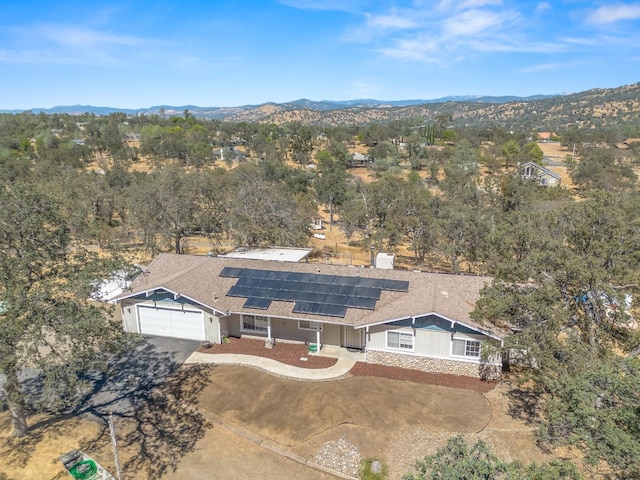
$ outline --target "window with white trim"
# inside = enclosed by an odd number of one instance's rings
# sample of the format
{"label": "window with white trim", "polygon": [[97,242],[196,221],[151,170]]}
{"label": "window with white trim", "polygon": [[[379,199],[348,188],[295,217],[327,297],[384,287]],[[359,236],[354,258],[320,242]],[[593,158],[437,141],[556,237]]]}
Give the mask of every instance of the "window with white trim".
{"label": "window with white trim", "polygon": [[456,356],[462,356],[480,358],[481,342],[477,340],[457,339],[453,339],[452,344],[452,354]]}
{"label": "window with white trim", "polygon": [[412,332],[392,331],[387,331],[386,344],[387,348],[405,350],[413,351],[414,336]]}
{"label": "window with white trim", "polygon": [[241,330],[254,332],[261,333],[267,333],[268,322],[267,317],[254,315],[244,315],[244,313],[241,317]]}
{"label": "window with white trim", "polygon": [[302,330],[322,331],[322,323],[313,321],[305,320],[299,320],[298,328]]}

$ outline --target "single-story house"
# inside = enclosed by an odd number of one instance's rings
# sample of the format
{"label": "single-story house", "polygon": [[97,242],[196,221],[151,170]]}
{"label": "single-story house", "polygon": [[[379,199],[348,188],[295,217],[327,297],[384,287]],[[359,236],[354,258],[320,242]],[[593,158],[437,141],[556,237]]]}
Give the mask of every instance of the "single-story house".
{"label": "single-story house", "polygon": [[559,186],[561,181],[561,176],[558,174],[534,162],[526,162],[519,166],[519,171],[522,178],[532,180],[542,186]]}
{"label": "single-story house", "polygon": [[368,166],[373,162],[370,156],[363,154],[359,152],[353,152],[351,160],[348,166],[353,168],[362,167],[366,167]]}
{"label": "single-story house", "polygon": [[482,287],[490,281],[489,277],[431,273],[309,263],[278,262],[237,258],[161,254],[152,261],[117,300],[121,308],[124,328],[127,332],[182,338],[220,343],[227,337],[258,337],[270,346],[279,342],[301,342],[314,344],[319,348],[344,348],[361,353],[361,360],[370,363],[476,377],[495,378],[501,370],[500,356],[482,354],[501,344],[504,333],[491,326],[478,324],[470,316]]}

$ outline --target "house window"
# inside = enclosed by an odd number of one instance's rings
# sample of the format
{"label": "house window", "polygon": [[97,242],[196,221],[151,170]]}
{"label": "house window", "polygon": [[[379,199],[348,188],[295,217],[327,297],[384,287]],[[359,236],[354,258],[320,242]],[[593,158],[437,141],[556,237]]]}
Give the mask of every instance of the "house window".
{"label": "house window", "polygon": [[303,330],[322,331],[322,323],[313,321],[304,320],[300,320],[299,323],[299,329]]}
{"label": "house window", "polygon": [[267,317],[262,316],[246,315],[242,315],[241,322],[241,330],[253,332],[266,333],[268,325]]}
{"label": "house window", "polygon": [[452,354],[456,356],[462,356],[478,358],[480,356],[481,342],[476,340],[454,339],[452,349]]}
{"label": "house window", "polygon": [[413,346],[414,338],[412,333],[395,331],[387,331],[387,348],[405,350],[413,351]]}

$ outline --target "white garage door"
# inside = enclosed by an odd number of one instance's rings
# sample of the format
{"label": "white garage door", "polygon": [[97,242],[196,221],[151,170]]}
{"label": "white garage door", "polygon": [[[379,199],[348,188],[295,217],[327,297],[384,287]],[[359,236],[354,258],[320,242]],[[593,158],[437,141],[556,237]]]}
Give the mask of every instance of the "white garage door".
{"label": "white garage door", "polygon": [[204,341],[204,333],[203,316],[202,312],[196,311],[138,306],[138,314],[140,329],[140,333],[144,334]]}

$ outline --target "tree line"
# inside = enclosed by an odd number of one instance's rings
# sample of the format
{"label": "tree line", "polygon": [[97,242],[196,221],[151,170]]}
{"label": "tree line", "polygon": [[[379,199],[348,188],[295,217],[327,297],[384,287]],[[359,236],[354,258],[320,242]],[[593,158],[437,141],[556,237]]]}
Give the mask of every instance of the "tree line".
{"label": "tree line", "polygon": [[[2,372],[16,373],[25,322],[36,317],[50,330],[65,311],[69,318],[102,318],[90,310],[76,309],[42,295],[41,287],[60,285],[46,275],[71,269],[66,252],[85,255],[83,247],[96,244],[109,251],[139,245],[153,255],[161,250],[188,252],[187,238],[196,235],[210,238],[212,249],[224,243],[246,246],[307,246],[311,233],[310,224],[321,205],[329,211],[331,228],[341,228],[349,241],[365,249],[396,251],[407,246],[416,268],[457,273],[484,274],[494,277],[475,308],[474,318],[509,329],[504,350],[529,367],[518,378],[532,382],[533,394],[522,408],[536,413],[541,443],[578,445],[593,468],[605,463],[621,478],[640,477],[640,344],[636,320],[640,250],[639,197],[635,172],[639,148],[616,149],[604,132],[556,132],[577,153],[566,160],[574,188],[546,188],[519,176],[517,166],[525,162],[545,163],[532,132],[512,132],[497,128],[481,130],[451,128],[446,119],[428,126],[422,119],[349,127],[311,127],[296,123],[284,126],[198,120],[186,112],[180,117],[110,115],[106,117],[32,114],[0,115],[0,177],[3,223],[0,300],[15,322],[1,321]],[[353,145],[365,146],[373,182],[362,182],[348,169]],[[30,246],[14,242],[36,228],[53,237],[33,250],[43,255],[23,258],[16,253]],[[28,216],[21,205],[34,206]]]}

